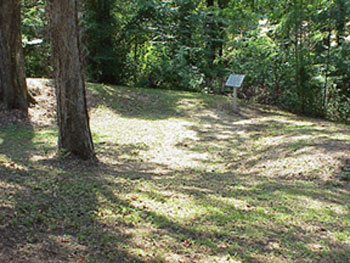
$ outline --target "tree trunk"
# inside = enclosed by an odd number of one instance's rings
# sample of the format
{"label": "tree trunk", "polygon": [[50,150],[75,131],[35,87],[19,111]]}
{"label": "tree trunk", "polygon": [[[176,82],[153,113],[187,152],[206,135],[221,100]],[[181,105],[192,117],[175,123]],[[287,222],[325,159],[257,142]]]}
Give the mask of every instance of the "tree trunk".
{"label": "tree trunk", "polygon": [[214,5],[214,0],[209,0],[205,1],[207,2],[207,7],[209,7]]}
{"label": "tree trunk", "polygon": [[0,0],[0,101],[2,101],[6,109],[19,109],[25,112],[28,112],[28,94],[25,77],[23,53],[22,48],[21,25],[21,19],[20,14],[21,4],[21,0]]}
{"label": "tree trunk", "polygon": [[[225,40],[225,34],[224,30],[225,26],[222,22],[219,22],[219,37],[221,41],[223,41],[224,38]],[[223,42],[219,42],[217,44],[217,48],[219,51],[218,57],[219,56],[221,59],[223,56],[223,52],[224,44]],[[222,10],[226,8],[228,3],[228,0],[218,0],[218,7]]]}
{"label": "tree trunk", "polygon": [[[213,11],[210,11],[210,12],[207,23],[208,35],[209,39],[208,40],[207,47],[209,54],[209,65],[213,65],[216,55],[215,45],[214,40],[217,36],[216,35],[215,20],[213,15],[211,12]],[[207,8],[210,8],[214,6],[214,0],[207,0]]]}
{"label": "tree trunk", "polygon": [[113,8],[115,0],[83,0],[86,17],[84,22],[87,26],[85,27],[84,38],[88,40],[86,42],[88,51],[87,62],[89,66],[90,76],[95,81],[103,83],[118,84],[120,80],[115,72],[118,62],[120,59],[114,48],[114,40],[116,32],[116,19],[113,15]]}
{"label": "tree trunk", "polygon": [[83,159],[91,159],[95,158],[94,149],[89,124],[89,120],[86,102],[84,77],[83,79],[80,49],[80,43],[78,19],[78,5],[77,0],[48,0],[48,6],[51,26],[50,30],[51,36],[53,62],[55,71],[55,82],[57,101],[57,117],[59,129],[59,135],[58,144],[59,150],[66,151]]}

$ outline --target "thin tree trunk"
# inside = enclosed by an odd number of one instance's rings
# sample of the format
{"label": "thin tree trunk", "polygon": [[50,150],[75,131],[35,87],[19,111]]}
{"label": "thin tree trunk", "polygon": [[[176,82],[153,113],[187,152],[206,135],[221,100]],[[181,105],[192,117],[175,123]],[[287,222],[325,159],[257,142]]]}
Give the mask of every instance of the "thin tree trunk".
{"label": "thin tree trunk", "polygon": [[214,5],[214,0],[209,0],[205,1],[207,2],[207,7],[209,7]]}
{"label": "thin tree trunk", "polygon": [[[215,49],[216,47],[214,42],[217,37],[216,32],[217,34],[215,26],[214,17],[212,13],[210,13],[209,16],[208,20],[207,27],[209,31],[208,33],[209,39],[208,38],[207,48],[209,52],[209,64],[211,65],[213,64],[216,57],[216,51]],[[214,5],[214,0],[207,0],[207,8],[212,8]]]}
{"label": "thin tree trunk", "polygon": [[325,115],[327,111],[327,107],[328,101],[327,102],[328,85],[329,71],[330,59],[331,41],[331,37],[332,31],[330,28],[328,32],[327,43],[327,56],[325,74],[325,82],[323,92],[323,109]]}
{"label": "thin tree trunk", "polygon": [[295,3],[295,8],[296,8],[295,12],[296,19],[295,30],[294,35],[295,33],[295,60],[296,58],[295,78],[296,90],[298,98],[301,103],[300,107],[301,113],[305,113],[305,103],[304,86],[303,88],[304,83],[302,83],[302,74],[303,61],[302,50],[303,46],[302,41],[302,10],[301,12],[302,5],[301,0],[296,0]]}
{"label": "thin tree trunk", "polygon": [[76,0],[49,0],[48,5],[51,27],[52,54],[55,73],[55,82],[57,101],[57,117],[59,129],[59,134],[58,145],[60,150],[67,151],[83,159],[91,159],[95,158],[94,149],[89,124],[85,92],[85,85],[82,71],[82,67],[80,51],[80,44],[78,20],[78,5]]}
{"label": "thin tree trunk", "polygon": [[[208,11],[206,24],[207,36],[207,42],[206,49],[208,53],[208,59],[207,57],[208,65],[208,69],[209,69],[206,74],[207,81],[207,85],[211,88],[214,89],[214,84],[215,74],[213,69],[215,68],[214,62],[216,57],[216,49],[215,40],[217,37],[216,27],[215,22],[215,18],[213,14],[212,10]],[[211,9],[214,5],[214,0],[207,0],[206,3],[207,9]]]}
{"label": "thin tree trunk", "polygon": [[[225,27],[223,23],[221,22],[219,22],[219,36],[221,41],[225,38],[225,34],[223,28]],[[224,45],[223,42],[220,42],[217,45],[217,50],[218,48],[219,52],[218,56],[221,58],[223,57],[223,49]],[[226,8],[228,0],[218,0],[218,6],[222,11],[225,7]]]}
{"label": "thin tree trunk", "polygon": [[25,78],[24,61],[22,48],[21,25],[21,19],[20,15],[21,5],[21,0],[0,0],[0,101],[2,101],[6,109],[19,109],[25,112],[28,112],[28,93]]}

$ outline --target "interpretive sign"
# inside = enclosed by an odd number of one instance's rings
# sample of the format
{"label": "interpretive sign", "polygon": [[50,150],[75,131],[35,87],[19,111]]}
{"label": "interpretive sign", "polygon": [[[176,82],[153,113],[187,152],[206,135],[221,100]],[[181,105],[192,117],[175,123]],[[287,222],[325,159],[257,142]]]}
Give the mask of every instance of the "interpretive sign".
{"label": "interpretive sign", "polygon": [[245,75],[241,74],[230,74],[229,78],[227,80],[225,85],[229,87],[233,87],[233,109],[236,113],[237,111],[237,89],[241,87],[245,77]]}
{"label": "interpretive sign", "polygon": [[245,75],[241,74],[230,74],[229,78],[227,80],[225,85],[229,87],[239,88],[241,87],[245,77]]}

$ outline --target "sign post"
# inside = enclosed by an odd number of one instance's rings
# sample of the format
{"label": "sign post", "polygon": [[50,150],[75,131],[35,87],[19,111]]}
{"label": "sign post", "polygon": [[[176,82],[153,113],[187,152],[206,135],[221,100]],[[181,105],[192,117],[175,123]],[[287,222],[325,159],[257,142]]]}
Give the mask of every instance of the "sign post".
{"label": "sign post", "polygon": [[233,109],[236,113],[237,111],[237,89],[241,87],[244,79],[245,77],[245,75],[241,74],[230,74],[230,75],[226,82],[225,86],[232,87],[233,87]]}
{"label": "sign post", "polygon": [[236,113],[237,111],[237,88],[233,88],[233,109]]}

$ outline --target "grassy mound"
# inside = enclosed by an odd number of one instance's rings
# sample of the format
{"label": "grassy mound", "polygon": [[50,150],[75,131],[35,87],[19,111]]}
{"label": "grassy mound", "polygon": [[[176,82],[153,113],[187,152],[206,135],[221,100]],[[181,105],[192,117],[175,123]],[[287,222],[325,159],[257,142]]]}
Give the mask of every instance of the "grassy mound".
{"label": "grassy mound", "polygon": [[48,81],[30,79],[29,84],[39,104],[30,109],[31,125],[4,125],[0,127],[0,262],[56,262],[162,262],[166,263],[219,262],[350,262],[350,127],[297,116],[272,109],[242,105],[238,114],[233,112],[230,98],[180,92],[140,89],[91,84],[87,87],[92,131],[100,164],[96,166],[70,158],[63,160],[56,156],[57,131],[54,118],[54,93]]}

